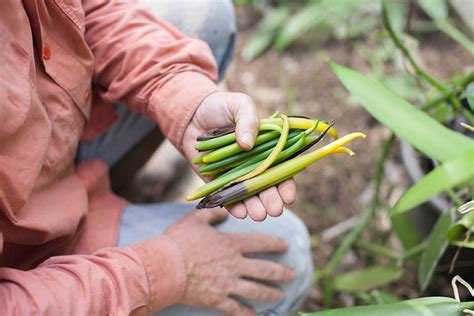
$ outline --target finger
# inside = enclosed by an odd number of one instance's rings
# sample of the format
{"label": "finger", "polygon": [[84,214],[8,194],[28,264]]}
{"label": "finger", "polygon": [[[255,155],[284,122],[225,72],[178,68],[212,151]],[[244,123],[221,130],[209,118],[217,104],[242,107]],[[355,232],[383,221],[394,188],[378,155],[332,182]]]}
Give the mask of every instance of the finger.
{"label": "finger", "polygon": [[237,243],[241,245],[242,253],[246,254],[253,253],[283,253],[287,251],[288,247],[287,243],[285,240],[275,236],[255,233],[237,233],[231,234],[231,238],[233,238]]}
{"label": "finger", "polygon": [[239,219],[245,219],[247,216],[247,210],[245,206],[242,202],[238,202],[238,203],[233,204],[226,207],[230,213],[230,214]]}
{"label": "finger", "polygon": [[237,142],[242,149],[249,150],[253,147],[259,129],[260,119],[255,105],[250,97],[244,94],[238,93],[230,95],[229,105],[231,113],[236,124],[236,130],[235,128]]}
{"label": "finger", "polygon": [[260,200],[257,196],[253,196],[243,201],[244,204],[250,217],[255,221],[262,221],[266,219],[267,213],[265,209],[265,208]]}
{"label": "finger", "polygon": [[261,301],[266,302],[273,301],[277,301],[281,299],[284,293],[278,288],[265,285],[259,283],[254,281],[247,280],[241,279],[235,285],[232,290],[231,289],[232,294],[255,301]]}
{"label": "finger", "polygon": [[262,280],[268,281],[285,282],[291,282],[295,277],[294,271],[290,267],[286,266],[267,260],[259,259],[255,259],[245,258],[241,263],[240,267],[242,276],[245,277]]}
{"label": "finger", "polygon": [[228,213],[225,209],[219,208],[211,208],[213,209],[208,209],[200,210],[196,212],[192,213],[193,214],[200,220],[204,221],[205,223],[212,224],[218,223],[223,221],[228,217]]}
{"label": "finger", "polygon": [[231,298],[227,298],[220,303],[216,307],[217,310],[229,316],[254,316],[256,315],[255,311],[251,308],[236,300]]}
{"label": "finger", "polygon": [[293,179],[289,179],[281,183],[277,186],[279,194],[284,204],[293,204],[296,198],[296,185]]}
{"label": "finger", "polygon": [[276,187],[271,187],[259,193],[259,197],[265,209],[267,214],[271,216],[276,217],[281,215],[283,211],[283,202]]}

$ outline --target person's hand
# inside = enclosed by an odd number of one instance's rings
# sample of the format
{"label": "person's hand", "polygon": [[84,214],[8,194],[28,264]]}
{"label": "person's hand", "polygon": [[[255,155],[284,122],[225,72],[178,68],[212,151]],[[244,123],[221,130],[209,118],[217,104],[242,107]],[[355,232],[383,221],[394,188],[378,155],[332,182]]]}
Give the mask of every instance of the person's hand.
{"label": "person's hand", "polygon": [[282,298],[282,290],[266,285],[253,280],[289,282],[294,278],[294,272],[288,267],[266,260],[249,258],[245,256],[252,253],[281,253],[287,250],[287,243],[280,238],[268,235],[254,234],[230,234],[220,232],[210,225],[225,219],[228,215],[227,211],[220,209],[211,209],[192,213],[170,227],[165,233],[177,246],[183,255],[187,278],[186,290],[183,297],[178,303],[201,307],[211,308],[227,315],[236,315],[240,316],[255,315],[254,310],[233,298],[237,296],[255,301],[275,301]]}
{"label": "person's hand", "polygon": [[[183,139],[183,150],[186,157],[196,171],[198,168],[193,163],[194,159],[201,154],[194,147],[198,136],[213,128],[229,126],[235,124],[236,126],[236,139],[239,146],[245,150],[249,150],[253,147],[259,128],[259,117],[255,105],[249,96],[239,93],[217,92],[210,95],[202,102],[185,131]],[[232,205],[226,207],[232,215],[238,218],[245,218],[248,214],[254,221],[262,221],[266,218],[267,214],[271,216],[278,216],[282,214],[284,204],[290,204],[294,202],[296,195],[296,186],[292,179],[284,182],[275,187],[272,187],[261,192],[257,195]]]}

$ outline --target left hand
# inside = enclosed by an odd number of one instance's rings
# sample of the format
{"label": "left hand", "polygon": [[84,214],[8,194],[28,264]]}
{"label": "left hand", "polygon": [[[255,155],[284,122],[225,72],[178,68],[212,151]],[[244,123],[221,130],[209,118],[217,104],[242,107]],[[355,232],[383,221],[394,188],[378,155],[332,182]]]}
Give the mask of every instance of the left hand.
{"label": "left hand", "polygon": [[[253,147],[259,128],[259,117],[255,105],[250,97],[241,93],[215,92],[203,100],[186,129],[183,138],[183,150],[186,157],[197,173],[198,166],[194,165],[193,160],[201,154],[194,148],[197,137],[210,129],[232,125],[236,124],[236,134],[237,142],[242,149],[249,150]],[[263,221],[268,215],[273,216],[280,216],[283,211],[283,205],[293,203],[296,196],[296,187],[294,181],[291,179],[265,190],[256,195],[245,200],[226,207],[231,214],[237,218],[245,218],[248,214],[254,221]]]}

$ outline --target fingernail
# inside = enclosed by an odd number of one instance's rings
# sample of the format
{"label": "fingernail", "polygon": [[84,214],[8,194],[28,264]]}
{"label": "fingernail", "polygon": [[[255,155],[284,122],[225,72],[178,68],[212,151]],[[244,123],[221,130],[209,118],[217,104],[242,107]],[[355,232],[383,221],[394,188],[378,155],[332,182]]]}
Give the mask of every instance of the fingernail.
{"label": "fingernail", "polygon": [[253,146],[253,139],[252,135],[248,132],[244,132],[242,136],[241,141],[250,148]]}

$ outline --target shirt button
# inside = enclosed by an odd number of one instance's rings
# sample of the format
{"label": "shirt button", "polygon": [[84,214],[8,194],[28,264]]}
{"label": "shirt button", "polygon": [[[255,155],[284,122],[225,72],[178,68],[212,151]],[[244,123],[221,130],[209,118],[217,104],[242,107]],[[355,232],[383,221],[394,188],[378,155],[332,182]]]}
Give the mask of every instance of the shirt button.
{"label": "shirt button", "polygon": [[90,91],[88,90],[87,89],[84,93],[84,101],[87,102],[89,101],[90,97]]}
{"label": "shirt button", "polygon": [[49,60],[51,57],[51,48],[50,50],[49,46],[45,45],[43,49],[43,59],[45,60]]}

